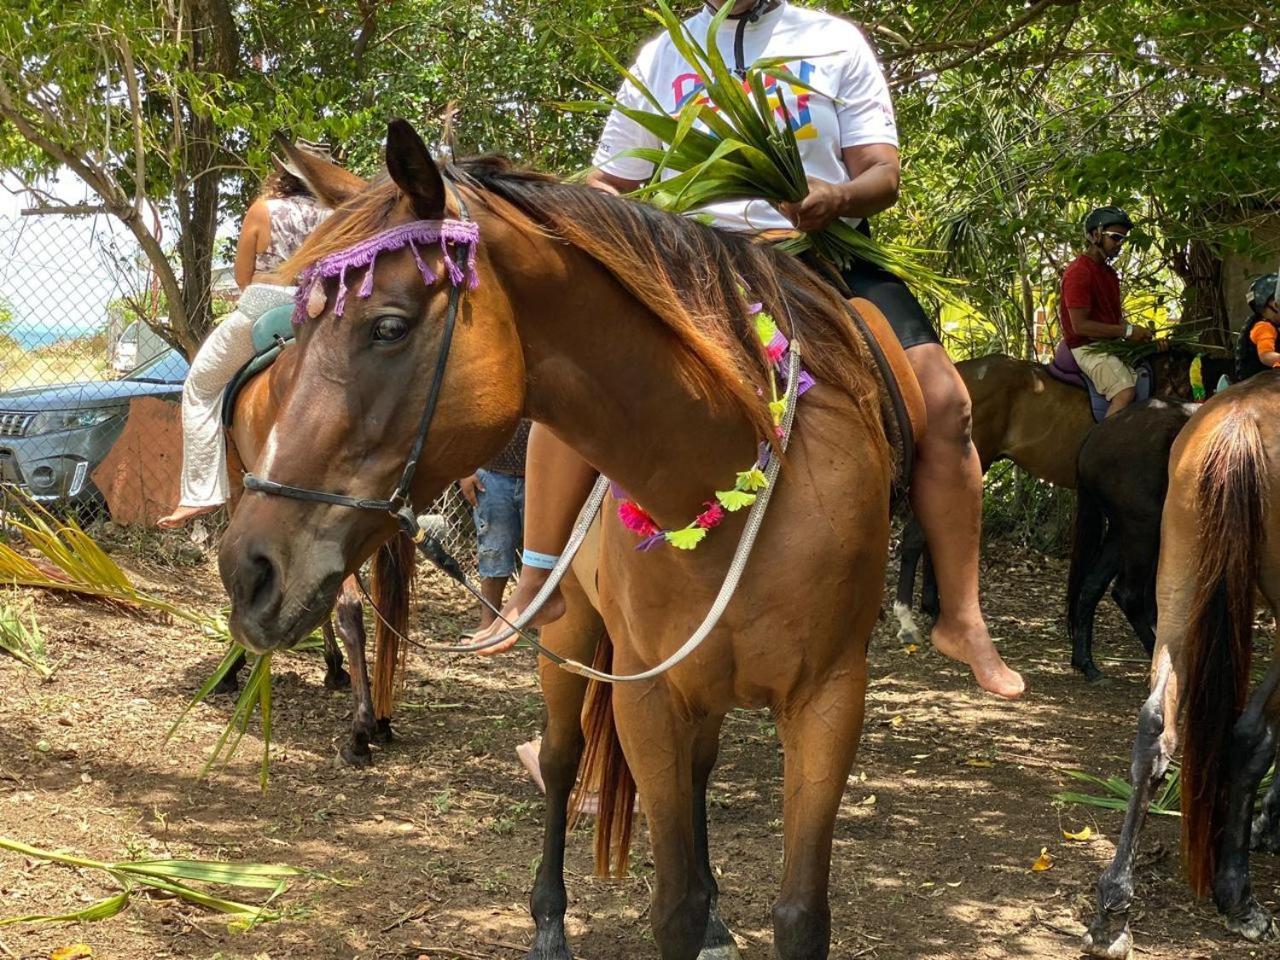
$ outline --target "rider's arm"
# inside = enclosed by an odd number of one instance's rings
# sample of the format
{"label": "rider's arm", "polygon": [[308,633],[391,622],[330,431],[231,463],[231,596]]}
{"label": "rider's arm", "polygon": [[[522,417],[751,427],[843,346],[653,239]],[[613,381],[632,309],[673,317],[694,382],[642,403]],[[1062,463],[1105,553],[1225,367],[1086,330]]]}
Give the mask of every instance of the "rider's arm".
{"label": "rider's arm", "polygon": [[841,197],[839,216],[850,218],[866,218],[890,208],[898,201],[900,188],[900,156],[897,146],[885,143],[872,143],[843,148],[842,156],[850,177],[849,182],[835,186]]}
{"label": "rider's arm", "polygon": [[1277,331],[1274,325],[1265,321],[1256,322],[1251,331],[1250,338],[1255,345],[1260,362],[1267,366],[1274,367],[1280,366],[1280,352],[1277,352]]}
{"label": "rider's arm", "polygon": [[617,194],[629,193],[643,185],[646,181],[623,178],[607,172],[598,168],[593,168],[585,178],[585,183],[592,187]]}
{"label": "rider's arm", "polygon": [[269,240],[270,221],[267,203],[263,200],[257,200],[250,207],[245,216],[238,241],[234,267],[234,277],[237,284],[242,290],[252,282],[256,267],[256,255],[267,248]]}
{"label": "rider's arm", "polygon": [[1132,331],[1132,324],[1117,325],[1098,322],[1089,318],[1089,308],[1068,307],[1072,328],[1078,336],[1085,337],[1096,340],[1105,339],[1126,339],[1128,333]]}

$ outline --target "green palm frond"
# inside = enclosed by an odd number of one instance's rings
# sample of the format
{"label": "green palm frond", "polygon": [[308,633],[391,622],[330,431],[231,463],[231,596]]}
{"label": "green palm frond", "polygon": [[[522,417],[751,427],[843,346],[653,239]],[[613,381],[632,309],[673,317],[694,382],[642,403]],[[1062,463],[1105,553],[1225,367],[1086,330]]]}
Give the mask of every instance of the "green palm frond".
{"label": "green palm frond", "polygon": [[[104,873],[121,886],[119,891],[76,912],[61,914],[37,914],[0,919],[0,926],[21,923],[54,922],[85,922],[106,919],[124,911],[137,888],[165,893],[214,911],[232,915],[238,924],[246,928],[280,919],[281,914],[267,907],[286,891],[290,880],[310,875],[307,871],[291,866],[273,864],[167,859],[125,861],[110,863],[65,853],[41,849],[12,839],[0,837],[0,847],[30,858]],[[270,891],[262,903],[250,903],[212,894],[192,884],[208,884],[226,887]]]}
{"label": "green palm frond", "polygon": [[[675,48],[704,80],[707,103],[692,98],[674,118],[665,113],[651,89],[610,57],[611,61],[653,108],[634,108],[604,90],[605,104],[566,104],[567,109],[613,109],[634,121],[666,145],[661,149],[635,149],[622,154],[647,160],[655,166],[652,178],[633,195],[672,212],[685,214],[716,202],[758,198],[775,204],[803,200],[809,188],[785,100],[771,101],[766,89],[769,79],[782,80],[796,88],[811,90],[784,66],[796,57],[759,60],[740,81],[725,62],[713,38],[733,5],[724,4],[713,18],[705,44],[695,37],[664,0],[658,0],[658,10],[646,12],[666,30]],[[944,302],[955,303],[959,282],[920,262],[934,251],[869,238],[840,219],[821,231],[802,234],[779,245],[792,254],[809,250],[843,268],[860,259],[892,272],[917,289]]]}
{"label": "green palm frond", "polygon": [[32,670],[43,680],[49,679],[58,667],[49,665],[45,643],[34,614],[24,623],[19,610],[6,604],[0,604],[0,652],[4,652]]}

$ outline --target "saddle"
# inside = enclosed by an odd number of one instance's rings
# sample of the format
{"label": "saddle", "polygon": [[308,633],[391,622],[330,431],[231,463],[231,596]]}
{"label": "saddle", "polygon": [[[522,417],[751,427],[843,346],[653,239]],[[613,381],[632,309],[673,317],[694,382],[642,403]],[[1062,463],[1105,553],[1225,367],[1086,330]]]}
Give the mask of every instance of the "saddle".
{"label": "saddle", "polygon": [[267,311],[255,321],[252,330],[254,356],[231,379],[224,391],[222,410],[222,422],[225,429],[232,425],[236,399],[248,381],[274,363],[284,348],[293,341],[295,334],[292,318],[294,307],[288,303]]}
{"label": "saddle", "polygon": [[[1060,341],[1055,349],[1054,355],[1047,368],[1050,375],[1061,382],[1087,390],[1095,423],[1100,423],[1104,420],[1110,403],[1098,390],[1081,369],[1065,341]],[[1152,367],[1145,361],[1134,367],[1137,377],[1137,382],[1135,390],[1135,399],[1139,401],[1150,399],[1154,382]]]}

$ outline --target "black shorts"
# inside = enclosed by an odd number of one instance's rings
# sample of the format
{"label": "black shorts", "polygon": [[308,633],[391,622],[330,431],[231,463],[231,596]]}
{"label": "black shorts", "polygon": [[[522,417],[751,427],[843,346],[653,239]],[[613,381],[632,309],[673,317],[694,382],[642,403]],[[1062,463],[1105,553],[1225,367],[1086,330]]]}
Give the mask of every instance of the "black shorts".
{"label": "black shorts", "polygon": [[858,261],[840,275],[853,294],[870,301],[882,312],[905,350],[925,344],[942,344],[938,332],[921,305],[904,281],[888,271],[864,261]]}

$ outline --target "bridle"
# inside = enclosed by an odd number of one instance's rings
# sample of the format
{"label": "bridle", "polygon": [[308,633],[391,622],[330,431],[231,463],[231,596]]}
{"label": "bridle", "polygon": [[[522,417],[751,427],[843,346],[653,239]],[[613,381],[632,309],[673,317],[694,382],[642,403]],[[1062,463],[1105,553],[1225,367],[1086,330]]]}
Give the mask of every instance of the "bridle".
{"label": "bridle", "polygon": [[451,285],[436,365],[424,409],[400,478],[390,497],[383,499],[357,497],[279,483],[247,472],[243,479],[245,490],[305,501],[390,513],[403,531],[421,546],[427,536],[411,504],[410,492],[427,437],[438,406],[466,276],[448,256],[447,243],[449,238],[464,238],[471,243],[469,267],[472,287],[475,281],[474,264],[475,248],[478,243],[478,230],[459,191],[446,179],[446,184],[459,206],[458,220],[419,221],[386,231],[351,249],[317,261],[300,278],[294,323],[300,322],[299,311],[304,311],[314,285],[329,277],[339,277],[339,290],[334,313],[341,315],[346,292],[345,273],[347,269],[367,263],[368,272],[356,296],[366,297],[371,293],[374,262],[378,253],[409,247],[425,280],[432,282],[435,278],[422,260],[415,243],[429,237],[439,237]]}

